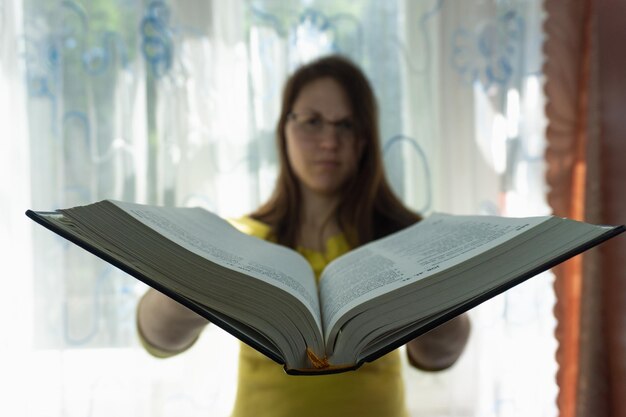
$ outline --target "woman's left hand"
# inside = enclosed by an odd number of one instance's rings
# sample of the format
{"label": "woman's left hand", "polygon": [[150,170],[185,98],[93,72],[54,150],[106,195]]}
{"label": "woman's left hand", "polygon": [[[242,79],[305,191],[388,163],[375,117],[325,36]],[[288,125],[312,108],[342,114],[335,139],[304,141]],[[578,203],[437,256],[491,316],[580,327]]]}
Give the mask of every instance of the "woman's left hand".
{"label": "woman's left hand", "polygon": [[467,314],[463,314],[412,340],[406,345],[409,363],[419,369],[427,371],[438,371],[446,369],[452,366],[458,359],[461,355],[468,341],[470,332],[470,321]]}

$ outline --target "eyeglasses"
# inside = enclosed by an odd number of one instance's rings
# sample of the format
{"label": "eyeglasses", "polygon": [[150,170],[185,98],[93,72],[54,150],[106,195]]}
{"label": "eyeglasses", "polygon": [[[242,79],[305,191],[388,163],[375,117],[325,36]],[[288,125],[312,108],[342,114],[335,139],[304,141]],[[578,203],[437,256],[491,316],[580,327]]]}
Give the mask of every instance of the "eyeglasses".
{"label": "eyeglasses", "polygon": [[354,123],[348,118],[343,119],[336,121],[330,121],[318,114],[313,113],[309,114],[301,114],[292,112],[288,114],[288,118],[294,122],[294,127],[305,137],[314,139],[321,137],[326,125],[334,127],[337,138],[343,141],[349,141],[354,139],[356,135]]}

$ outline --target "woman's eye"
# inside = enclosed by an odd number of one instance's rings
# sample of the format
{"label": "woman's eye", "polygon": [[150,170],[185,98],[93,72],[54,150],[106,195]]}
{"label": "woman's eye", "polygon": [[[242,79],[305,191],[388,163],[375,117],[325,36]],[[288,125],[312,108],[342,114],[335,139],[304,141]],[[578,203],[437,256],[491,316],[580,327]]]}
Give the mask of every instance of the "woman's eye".
{"label": "woman's eye", "polygon": [[337,128],[343,131],[352,131],[354,126],[353,125],[352,121],[348,120],[343,120],[336,123]]}
{"label": "woman's eye", "polygon": [[310,127],[320,127],[323,123],[321,119],[319,118],[312,118],[305,120],[304,124]]}

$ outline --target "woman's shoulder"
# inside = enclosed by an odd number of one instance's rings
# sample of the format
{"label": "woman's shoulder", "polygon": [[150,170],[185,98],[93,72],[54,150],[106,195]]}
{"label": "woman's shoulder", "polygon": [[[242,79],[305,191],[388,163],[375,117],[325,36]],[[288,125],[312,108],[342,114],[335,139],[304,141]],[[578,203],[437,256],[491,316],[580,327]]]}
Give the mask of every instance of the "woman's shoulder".
{"label": "woman's shoulder", "polygon": [[268,239],[271,231],[271,227],[266,224],[247,215],[236,218],[231,218],[227,219],[231,225],[232,225],[240,231],[249,235],[263,239]]}

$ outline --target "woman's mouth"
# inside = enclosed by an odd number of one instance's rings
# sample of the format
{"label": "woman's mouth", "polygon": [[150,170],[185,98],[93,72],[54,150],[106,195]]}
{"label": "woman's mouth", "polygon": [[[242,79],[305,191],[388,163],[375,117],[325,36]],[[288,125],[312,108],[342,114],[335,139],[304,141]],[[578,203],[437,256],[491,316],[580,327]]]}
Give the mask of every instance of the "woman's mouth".
{"label": "woman's mouth", "polygon": [[339,166],[339,162],[334,160],[322,160],[318,161],[315,161],[313,165],[324,168],[335,168]]}

